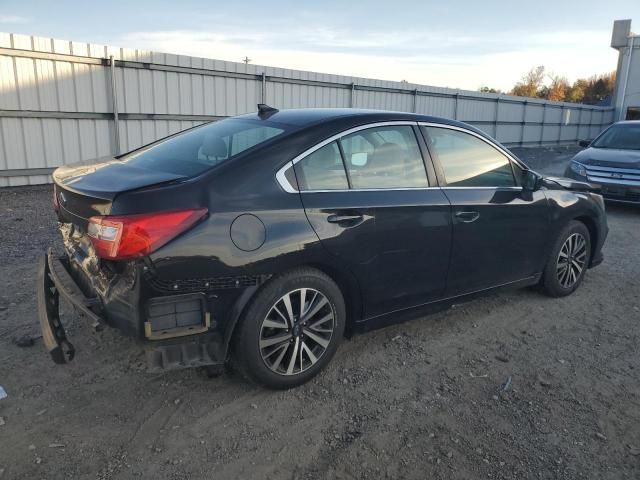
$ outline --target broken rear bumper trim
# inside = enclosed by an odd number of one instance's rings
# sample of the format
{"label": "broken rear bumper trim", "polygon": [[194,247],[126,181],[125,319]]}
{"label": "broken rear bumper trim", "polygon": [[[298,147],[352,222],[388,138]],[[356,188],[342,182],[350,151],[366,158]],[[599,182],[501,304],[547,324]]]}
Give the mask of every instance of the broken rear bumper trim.
{"label": "broken rear bumper trim", "polygon": [[102,318],[89,308],[98,304],[96,299],[87,298],[76,284],[60,260],[56,258],[50,248],[46,255],[42,256],[39,263],[37,297],[38,315],[44,343],[46,349],[50,354],[55,363],[62,364],[70,362],[75,357],[75,348],[68,340],[59,316],[59,299],[60,295],[89,318],[93,323],[94,328],[100,326],[103,322]]}
{"label": "broken rear bumper trim", "polygon": [[[37,298],[39,320],[45,347],[56,364],[67,364],[75,357],[75,348],[68,339],[59,315],[59,299],[62,297],[89,319],[94,328],[100,327],[106,321],[94,309],[103,309],[101,301],[96,298],[88,298],[76,283],[63,262],[64,258],[58,258],[50,248],[47,253],[40,258],[38,275]],[[210,325],[209,312],[204,312],[205,305],[203,300],[203,324],[207,329],[190,328],[189,324],[184,329],[189,333],[175,335],[176,331],[168,330],[174,335],[161,335],[156,338],[146,338],[152,342],[145,342],[149,371],[158,371],[191,367],[224,364],[226,356],[226,345],[220,333],[209,331]],[[185,294],[177,297],[199,297],[205,294]],[[164,302],[175,302],[176,296],[164,298]],[[180,333],[182,329],[173,329]],[[184,324],[184,318],[179,322]]]}

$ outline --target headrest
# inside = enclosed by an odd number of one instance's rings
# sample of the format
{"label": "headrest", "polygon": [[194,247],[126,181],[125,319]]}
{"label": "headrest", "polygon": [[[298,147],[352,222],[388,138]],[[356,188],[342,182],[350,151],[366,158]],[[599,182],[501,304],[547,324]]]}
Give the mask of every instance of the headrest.
{"label": "headrest", "polygon": [[206,137],[201,148],[202,154],[208,157],[223,158],[227,158],[227,147],[225,143],[222,139],[217,136],[210,136]]}

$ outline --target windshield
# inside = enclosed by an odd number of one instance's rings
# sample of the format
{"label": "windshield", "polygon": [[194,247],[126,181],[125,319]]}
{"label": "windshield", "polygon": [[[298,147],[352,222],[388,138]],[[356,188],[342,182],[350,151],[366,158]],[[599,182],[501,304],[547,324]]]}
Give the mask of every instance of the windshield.
{"label": "windshield", "polygon": [[226,161],[249,149],[258,145],[284,132],[282,125],[266,124],[262,121],[238,119],[225,119],[193,129],[153,144],[120,157],[120,160],[136,167],[192,177],[199,174],[210,168]]}
{"label": "windshield", "polygon": [[640,150],[640,124],[622,124],[612,126],[603,133],[590,146],[597,148],[622,149]]}

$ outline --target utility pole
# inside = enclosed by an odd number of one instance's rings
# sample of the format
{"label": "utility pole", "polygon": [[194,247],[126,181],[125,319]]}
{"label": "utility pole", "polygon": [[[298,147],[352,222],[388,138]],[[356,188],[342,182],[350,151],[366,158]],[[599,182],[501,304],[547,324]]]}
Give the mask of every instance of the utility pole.
{"label": "utility pole", "polygon": [[242,61],[246,64],[250,63],[252,61],[249,57],[248,59],[248,56],[245,56],[245,57]]}

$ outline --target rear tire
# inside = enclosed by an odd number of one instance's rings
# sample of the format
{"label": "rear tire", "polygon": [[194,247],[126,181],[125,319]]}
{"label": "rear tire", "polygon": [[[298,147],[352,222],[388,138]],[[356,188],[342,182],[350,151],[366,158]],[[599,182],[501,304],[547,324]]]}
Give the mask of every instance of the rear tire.
{"label": "rear tire", "polygon": [[275,389],[287,389],[303,384],[319,373],[329,362],[335,353],[344,335],[346,315],[343,296],[338,286],[324,273],[312,268],[300,268],[274,278],[260,290],[252,301],[239,325],[235,339],[231,362],[245,377],[261,385]]}
{"label": "rear tire", "polygon": [[591,247],[589,229],[581,222],[573,220],[562,230],[555,242],[545,268],[541,282],[543,292],[552,297],[559,297],[566,296],[574,292],[582,282],[590,261]]}

